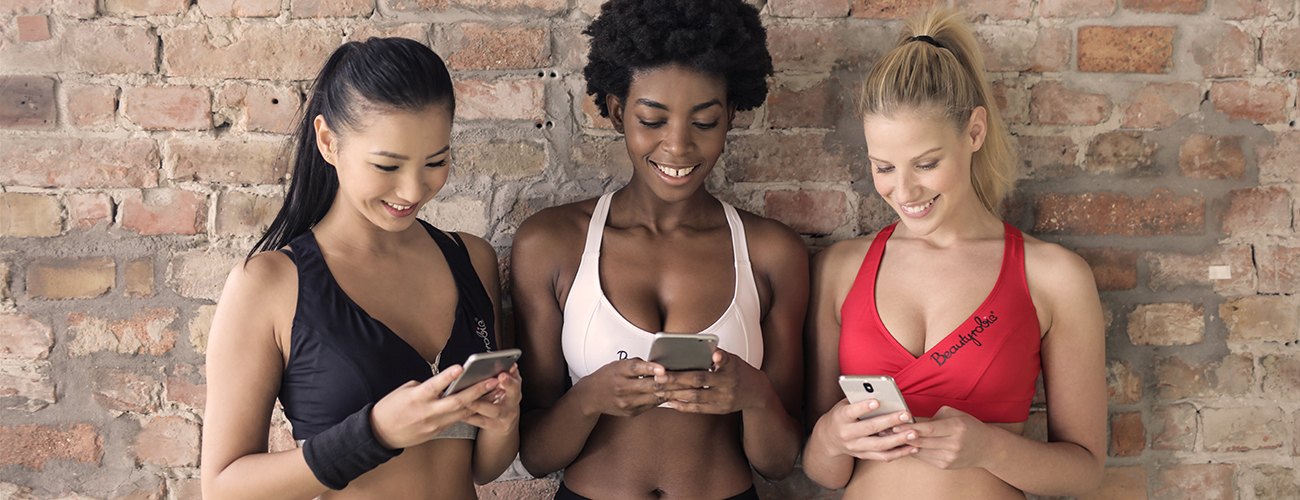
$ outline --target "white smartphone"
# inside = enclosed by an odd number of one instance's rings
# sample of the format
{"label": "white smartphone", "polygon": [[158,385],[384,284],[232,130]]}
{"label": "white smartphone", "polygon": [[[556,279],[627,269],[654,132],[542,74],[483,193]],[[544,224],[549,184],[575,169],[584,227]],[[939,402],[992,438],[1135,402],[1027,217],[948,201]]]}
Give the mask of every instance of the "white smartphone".
{"label": "white smartphone", "polygon": [[473,385],[495,376],[510,369],[521,355],[521,351],[517,349],[506,349],[498,351],[471,354],[463,365],[464,370],[459,377],[450,384],[444,392],[443,397],[447,397]]}
{"label": "white smartphone", "polygon": [[842,390],[847,397],[850,403],[857,403],[869,399],[876,399],[880,404],[879,408],[860,417],[859,420],[871,418],[901,411],[908,411],[908,408],[899,388],[892,377],[883,375],[841,375],[838,380]]}
{"label": "white smartphone", "polygon": [[712,366],[712,354],[718,342],[718,336],[710,334],[686,334],[656,333],[650,349],[648,361],[660,364],[667,370],[674,371],[699,370],[709,370]]}

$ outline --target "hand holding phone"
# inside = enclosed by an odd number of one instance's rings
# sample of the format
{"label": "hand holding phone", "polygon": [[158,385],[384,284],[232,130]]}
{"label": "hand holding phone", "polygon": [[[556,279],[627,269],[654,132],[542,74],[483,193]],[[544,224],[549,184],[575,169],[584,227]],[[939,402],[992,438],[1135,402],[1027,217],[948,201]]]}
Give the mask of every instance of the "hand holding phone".
{"label": "hand holding phone", "polygon": [[877,409],[859,417],[859,420],[867,419],[902,411],[909,411],[906,402],[893,378],[885,375],[841,375],[838,382],[850,403],[856,403],[870,399],[875,399],[881,404]]}
{"label": "hand holding phone", "polygon": [[458,378],[451,383],[443,393],[443,397],[447,397],[475,384],[496,376],[510,369],[521,355],[521,351],[517,349],[507,349],[499,351],[471,354],[463,365],[464,370]]}
{"label": "hand holding phone", "polygon": [[718,336],[710,334],[686,334],[656,333],[650,349],[648,361],[659,364],[669,371],[707,370],[712,367],[713,352],[718,342]]}

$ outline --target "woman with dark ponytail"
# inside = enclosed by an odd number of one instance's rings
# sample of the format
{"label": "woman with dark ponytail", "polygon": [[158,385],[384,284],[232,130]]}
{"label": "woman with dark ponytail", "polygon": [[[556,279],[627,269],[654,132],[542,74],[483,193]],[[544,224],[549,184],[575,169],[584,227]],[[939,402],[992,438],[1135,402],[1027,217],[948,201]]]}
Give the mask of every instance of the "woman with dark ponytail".
{"label": "woman with dark ponytail", "polygon": [[[498,349],[499,289],[495,250],[478,236],[441,231],[414,217],[448,180],[454,99],[450,77],[440,57],[411,39],[373,39],[349,43],[334,51],[316,79],[295,135],[292,179],[282,210],[246,260],[231,271],[214,318],[207,350],[208,400],[203,432],[202,469],[203,498],[407,498],[474,499],[474,483],[487,483],[503,472],[517,453],[520,385],[517,368],[443,398],[468,354]],[[277,397],[291,423],[298,449],[267,453],[267,430]]]}
{"label": "woman with dark ponytail", "polygon": [[[861,111],[874,187],[902,220],[874,235],[840,242],[818,254],[814,262],[807,328],[809,399],[807,421],[816,422],[802,455],[808,477],[828,488],[845,488],[844,499],[928,498],[933,499],[1025,499],[1025,494],[1084,497],[1101,481],[1106,451],[1103,313],[1089,266],[1073,252],[1022,233],[999,218],[1000,205],[1014,182],[1015,156],[985,76],[979,47],[959,12],[942,9],[907,24],[895,48],[878,61],[862,87]],[[871,397],[849,404],[837,379],[842,375],[888,375],[898,384],[908,409],[870,416],[884,403]],[[1024,436],[1041,370],[1047,405],[1047,443]]]}

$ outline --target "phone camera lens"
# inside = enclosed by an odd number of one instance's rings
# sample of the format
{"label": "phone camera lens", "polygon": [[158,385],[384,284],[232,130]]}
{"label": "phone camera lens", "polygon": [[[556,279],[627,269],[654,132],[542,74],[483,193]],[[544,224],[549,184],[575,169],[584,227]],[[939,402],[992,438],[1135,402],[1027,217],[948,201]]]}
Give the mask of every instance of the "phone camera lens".
{"label": "phone camera lens", "polygon": [[870,393],[874,393],[874,389],[872,385],[869,383],[864,383],[863,385],[866,391]]}

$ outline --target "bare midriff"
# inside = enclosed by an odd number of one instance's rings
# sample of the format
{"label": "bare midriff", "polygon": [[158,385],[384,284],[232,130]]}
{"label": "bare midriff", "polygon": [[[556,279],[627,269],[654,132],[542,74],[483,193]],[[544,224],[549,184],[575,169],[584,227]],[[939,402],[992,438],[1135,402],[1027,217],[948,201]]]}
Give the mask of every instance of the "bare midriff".
{"label": "bare midriff", "polygon": [[472,480],[471,459],[475,441],[467,439],[436,439],[404,450],[401,454],[353,481],[344,490],[327,492],[319,498],[323,500],[374,499],[391,500],[423,499],[434,500],[472,500],[477,498]]}
{"label": "bare midriff", "polygon": [[[854,472],[842,498],[846,500],[865,500],[911,498],[989,500],[1025,500],[1025,494],[982,468],[969,468],[957,470],[945,470],[937,468],[914,457],[907,457],[891,462],[885,462],[856,459]],[[1023,435],[1025,423],[992,424],[1014,433]]]}
{"label": "bare midriff", "polygon": [[742,447],[739,428],[741,421],[740,414],[720,415],[688,414],[665,408],[655,408],[634,417],[614,417],[603,414],[590,435],[582,452],[565,470],[564,482],[574,492],[592,498],[615,498],[636,500],[700,498],[724,499],[742,493],[753,485],[753,477]]}

